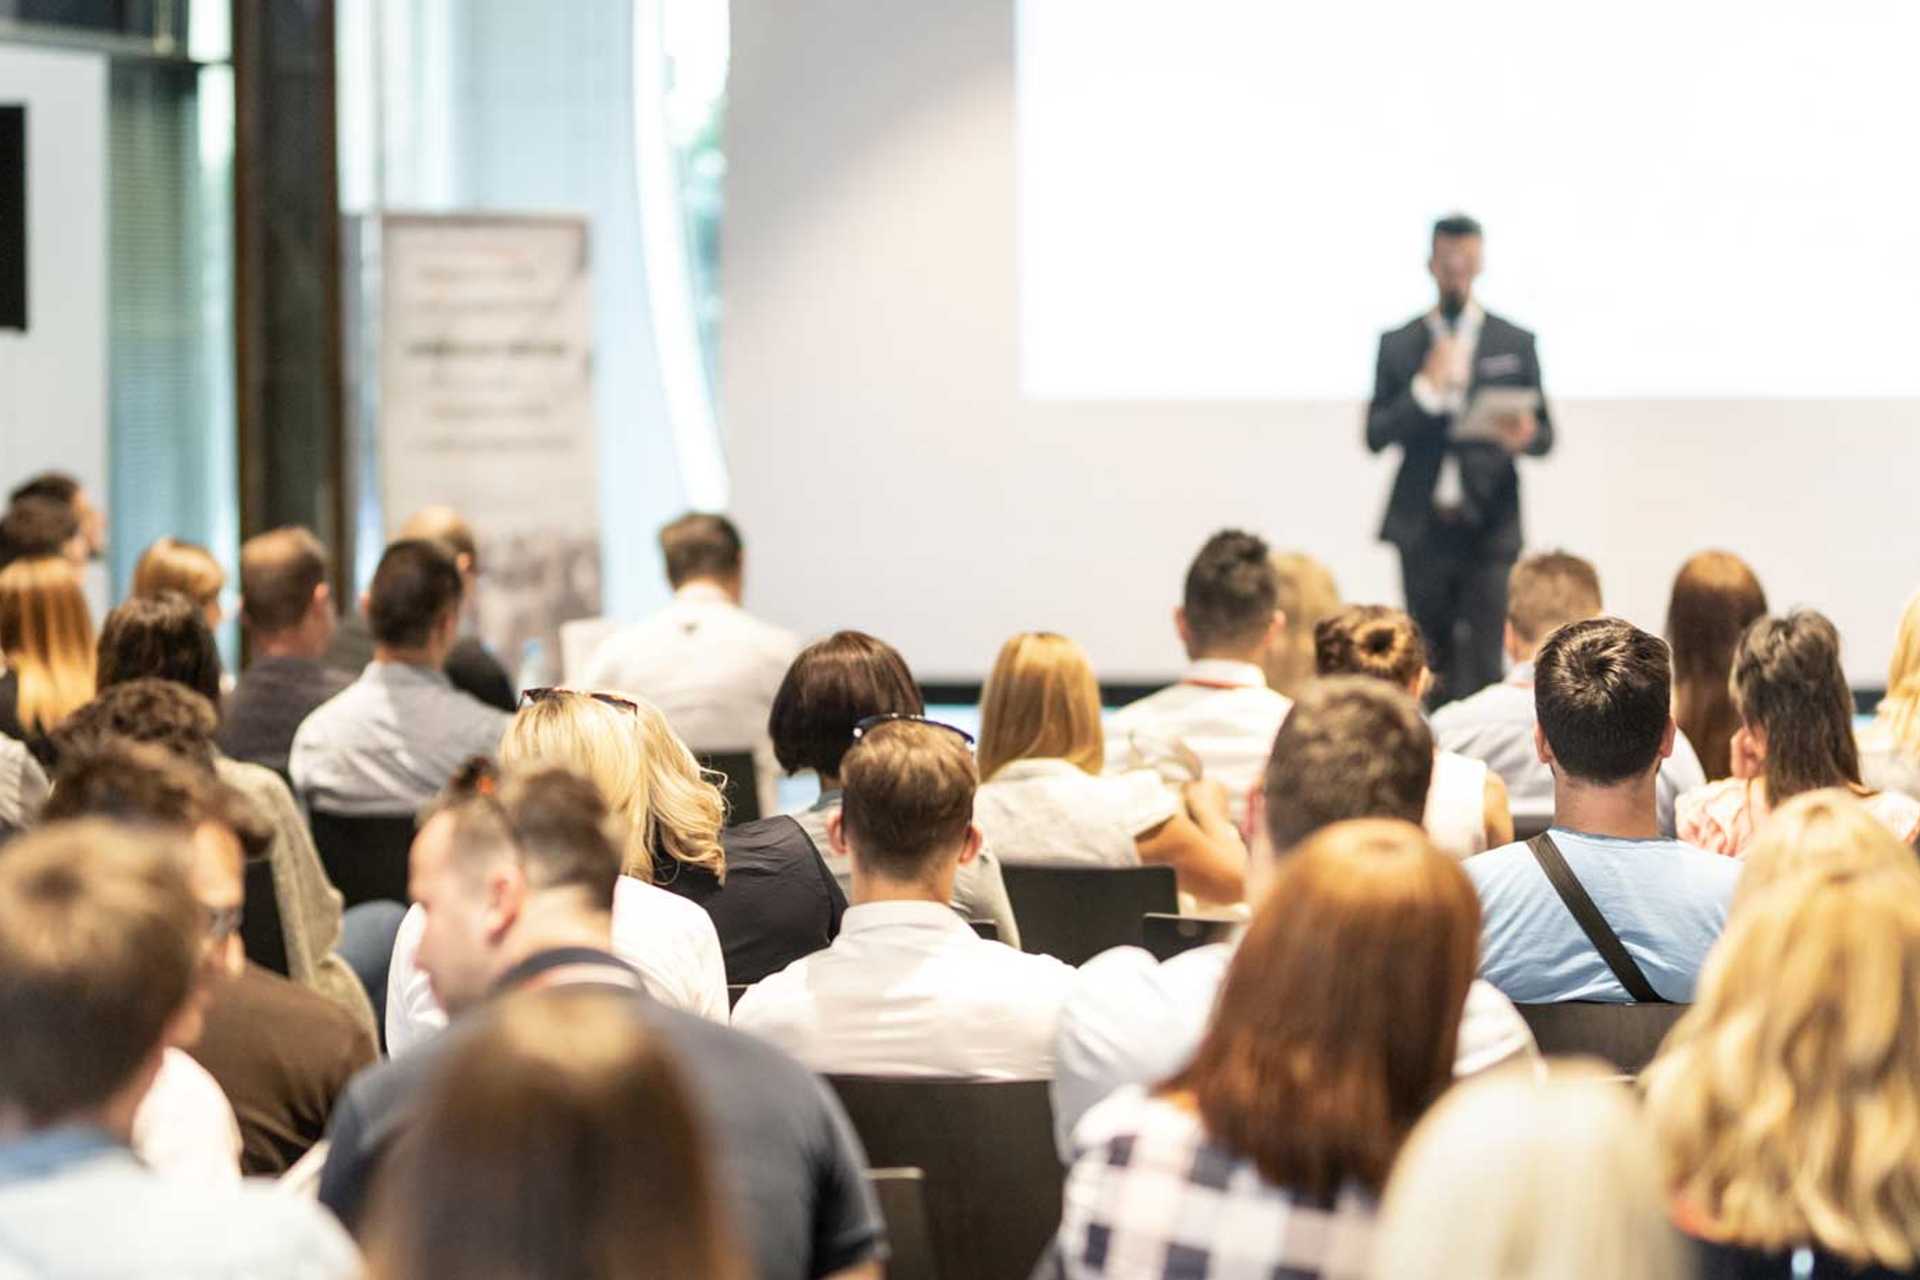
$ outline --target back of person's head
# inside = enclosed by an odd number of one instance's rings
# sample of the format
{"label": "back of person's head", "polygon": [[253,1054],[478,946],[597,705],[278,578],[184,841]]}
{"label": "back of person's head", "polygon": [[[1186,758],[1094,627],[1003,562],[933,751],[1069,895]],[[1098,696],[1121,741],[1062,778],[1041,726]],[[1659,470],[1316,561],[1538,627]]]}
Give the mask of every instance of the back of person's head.
{"label": "back of person's head", "polygon": [[1480,908],[1473,886],[1456,862],[1437,851],[1419,827],[1399,821],[1371,819],[1337,824],[1316,834],[1281,864],[1229,966],[1207,1031],[1191,1064],[1162,1088],[1191,1091],[1210,1137],[1255,1164],[1267,1181],[1298,1195],[1330,1198],[1351,1182],[1377,1194],[1408,1131],[1450,1080],[1463,1005],[1478,962]]}
{"label": "back of person's head", "polygon": [[64,556],[79,533],[79,522],[71,504],[43,496],[27,495],[12,501],[0,518],[0,570],[17,560],[39,557]]}
{"label": "back of person's head", "polygon": [[1771,811],[1742,853],[1743,869],[1734,895],[1735,911],[1779,883],[1808,871],[1828,870],[1861,873],[1886,869],[1920,870],[1920,854],[1897,838],[1847,789],[1835,787],[1803,792]]}
{"label": "back of person's head", "polygon": [[1555,630],[1566,624],[1598,616],[1604,609],[1599,575],[1591,562],[1562,550],[1529,555],[1516,563],[1509,575],[1507,621],[1519,643],[1530,651]]}
{"label": "back of person's head", "polygon": [[168,592],[176,592],[185,596],[203,611],[218,607],[220,595],[225,586],[226,573],[206,547],[163,535],[144,551],[136,565],[130,593],[134,597],[155,597]]}
{"label": "back of person's head", "polygon": [[1535,715],[1561,773],[1588,783],[1610,786],[1651,773],[1661,758],[1670,719],[1671,675],[1666,643],[1618,618],[1596,618],[1570,624],[1550,634],[1535,657]]}
{"label": "back of person's head", "polygon": [[1210,537],[1190,564],[1183,587],[1182,616],[1190,656],[1197,658],[1223,653],[1237,654],[1263,648],[1277,611],[1278,587],[1266,542],[1255,535],[1239,530],[1223,530]]}
{"label": "back of person's head", "polygon": [[1886,693],[1877,711],[1891,729],[1895,743],[1903,755],[1920,758],[1920,592],[1916,592],[1908,601],[1902,613],[1889,666]]}
{"label": "back of person's head", "polygon": [[[726,815],[724,796],[658,709],[646,701],[612,694],[555,689],[531,692],[503,736],[499,754],[502,765],[512,768],[547,766],[568,769],[593,783],[603,798],[621,835],[622,872],[650,883],[672,878],[673,863],[696,864],[724,878],[725,856],[720,837]],[[666,867],[655,867],[658,857],[669,859]]]}
{"label": "back of person's head", "polygon": [[1839,634],[1827,617],[1811,610],[1798,610],[1783,617],[1762,618],[1747,628],[1735,652],[1730,682],[1735,708],[1745,726],[1764,737],[1763,775],[1770,804],[1811,789],[1861,783],[1857,743],[1852,728],[1853,698],[1841,664]]}
{"label": "back of person's head", "polygon": [[978,751],[979,776],[988,781],[1005,765],[1028,758],[1063,758],[1089,773],[1098,774],[1105,763],[1099,686],[1084,650],[1073,640],[1052,632],[1028,632],[1013,637],[1002,646],[982,693],[982,720]]}
{"label": "back of person's head", "polygon": [[240,566],[243,617],[250,629],[261,635],[280,634],[300,626],[312,611],[318,590],[327,582],[331,564],[325,547],[309,529],[288,525],[250,538],[242,545]]}
{"label": "back of person's head", "polygon": [[637,1274],[729,1280],[742,1274],[713,1156],[715,1137],[702,1118],[696,1086],[629,996],[592,987],[511,993],[461,1027],[428,1085],[419,1115],[380,1173],[369,1232],[370,1275],[380,1279],[456,1275],[484,1280],[615,1280]]}
{"label": "back of person's head", "polygon": [[16,503],[29,498],[37,498],[58,502],[71,508],[76,505],[81,489],[78,479],[69,473],[57,471],[47,471],[32,476],[14,488],[9,495],[9,503]]}
{"label": "back of person's head", "polygon": [[1920,1263],[1920,956],[1920,872],[1904,867],[1862,872],[1819,868],[1779,882],[1736,912],[1708,959],[1691,1009],[1670,1034],[1644,1078],[1649,1108],[1665,1150],[1670,1186],[1688,1216],[1712,1224],[1717,1237],[1747,1247],[1778,1251],[1813,1243],[1859,1266],[1873,1263],[1903,1275]]}
{"label": "back of person's head", "polygon": [[1531,1070],[1508,1068],[1453,1088],[1415,1128],[1393,1173],[1382,1204],[1371,1274],[1378,1280],[1680,1280],[1693,1274],[1668,1216],[1659,1151],[1629,1092],[1591,1066],[1558,1063],[1549,1079],[1538,1081]]}
{"label": "back of person's head", "polygon": [[621,867],[620,851],[611,833],[611,815],[597,786],[563,766],[540,765],[495,776],[485,774],[456,780],[456,789],[466,782],[466,794],[447,806],[455,821],[451,833],[453,862],[473,873],[492,865],[511,862],[521,870],[528,892],[574,891],[589,910],[610,912]]}
{"label": "back of person's head", "polygon": [[97,671],[99,688],[103,690],[131,680],[151,678],[173,681],[203,696],[217,709],[221,693],[221,666],[218,650],[205,616],[190,598],[178,592],[168,591],[156,595],[131,597],[108,614],[100,634]]}
{"label": "back of person's head", "polygon": [[1731,740],[1740,723],[1728,686],[1734,652],[1750,624],[1767,615],[1767,599],[1758,578],[1744,561],[1730,552],[1709,550],[1695,554],[1683,564],[1673,583],[1666,624],[1674,668],[1676,721],[1696,751],[1708,778],[1721,778],[1731,775]]}
{"label": "back of person's head", "polygon": [[93,633],[87,602],[72,562],[58,556],[39,556],[15,561],[0,570],[0,656],[19,679],[17,718],[30,730],[46,733],[92,696],[95,686],[95,657]]}
{"label": "back of person's head", "polygon": [[1316,671],[1320,675],[1363,675],[1386,681],[1402,688],[1417,691],[1427,671],[1427,647],[1420,628],[1406,612],[1381,605],[1351,605],[1322,620],[1314,629]]}
{"label": "back of person's head", "polygon": [[468,572],[477,571],[479,564],[479,550],[476,536],[470,524],[454,508],[444,505],[431,505],[416,512],[402,524],[396,534],[396,540],[429,540],[441,543],[458,560],[464,556]]}
{"label": "back of person's head", "polygon": [[393,649],[420,650],[431,646],[438,631],[459,614],[464,589],[457,562],[444,543],[429,539],[401,539],[390,544],[381,555],[369,590],[367,610],[370,631],[376,643]]}
{"label": "back of person's head", "polygon": [[1302,552],[1274,551],[1269,557],[1275,574],[1276,609],[1287,619],[1287,627],[1280,643],[1269,652],[1266,663],[1269,687],[1292,698],[1314,678],[1314,632],[1320,620],[1339,610],[1342,602],[1336,580],[1324,564]]}
{"label": "back of person's head", "polygon": [[209,699],[172,680],[147,677],[126,681],[102,690],[96,697],[73,713],[54,736],[61,756],[93,754],[115,738],[158,746],[198,767],[212,771],[215,758],[214,737],[218,729],[218,714]]}
{"label": "back of person's head", "polygon": [[1410,693],[1370,677],[1343,676],[1322,679],[1303,689],[1275,738],[1266,771],[1262,798],[1267,833],[1275,851],[1285,853],[1322,828],[1342,820],[1372,817],[1422,822],[1436,753],[1431,731]]}
{"label": "back of person's head", "polygon": [[963,735],[948,727],[909,720],[889,720],[870,727],[847,754],[843,766],[843,832],[857,864],[878,877],[900,883],[922,883],[936,877],[943,861],[964,845],[972,819],[977,775],[972,753]]}
{"label": "back of person's head", "polygon": [[662,527],[658,536],[669,584],[676,589],[692,581],[704,579],[730,580],[738,578],[742,571],[743,544],[737,528],[727,517],[713,513],[688,512]]}
{"label": "back of person's head", "polygon": [[92,1113],[137,1083],[142,1071],[155,1068],[168,1025],[186,1004],[196,981],[203,928],[201,908],[189,888],[186,855],[177,842],[98,821],[53,824],[11,842],[0,857],[0,1026],[0,1109],[14,1112],[36,1128]]}
{"label": "back of person's head", "polygon": [[769,717],[769,730],[776,759],[788,774],[811,769],[823,779],[838,779],[843,758],[853,742],[853,727],[868,717],[882,715],[919,715],[925,710],[922,695],[902,656],[890,645],[864,632],[843,630],[804,648],[793,661],[774,698]]}
{"label": "back of person's head", "polygon": [[236,835],[243,853],[255,856],[265,853],[272,830],[246,797],[217,778],[207,766],[154,744],[109,736],[89,745],[88,750],[64,753],[40,818],[44,822],[94,817],[138,827],[154,827],[189,835],[203,824],[212,823]]}

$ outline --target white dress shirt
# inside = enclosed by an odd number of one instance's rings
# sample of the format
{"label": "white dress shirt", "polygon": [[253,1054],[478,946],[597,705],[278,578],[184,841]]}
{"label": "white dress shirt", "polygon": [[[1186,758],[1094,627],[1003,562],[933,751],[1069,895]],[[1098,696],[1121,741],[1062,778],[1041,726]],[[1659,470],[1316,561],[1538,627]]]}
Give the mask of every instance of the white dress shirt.
{"label": "white dress shirt", "polygon": [[755,755],[757,791],[763,816],[777,813],[777,771],[766,726],[773,699],[800,646],[793,634],[752,617],[712,583],[697,581],[681,587],[670,604],[649,619],[617,631],[604,642],[586,666],[582,688],[627,693],[655,704],[687,746],[700,753],[751,751]]}
{"label": "white dress shirt", "polygon": [[185,1051],[172,1047],[164,1049],[160,1068],[135,1112],[130,1146],[148,1168],[184,1181],[206,1186],[237,1182],[241,1176],[242,1137],[230,1102],[213,1076]]}
{"label": "white dress shirt", "polygon": [[1254,664],[1220,659],[1196,659],[1180,681],[1132,703],[1112,715],[1106,722],[1107,774],[1144,768],[1157,770],[1172,785],[1185,780],[1175,744],[1183,744],[1200,760],[1204,776],[1224,784],[1236,822],[1247,812],[1250,794],[1260,787],[1273,742],[1291,707],[1291,699],[1267,687],[1264,670]]}
{"label": "white dress shirt", "polygon": [[[728,1019],[728,996],[723,954],[715,927],[704,909],[691,901],[623,874],[616,883],[612,916],[611,952],[638,969],[649,993],[661,1003],[724,1024]],[[428,976],[418,967],[417,954],[427,918],[417,903],[409,908],[397,935],[389,966],[385,1024],[388,1054],[394,1057],[427,1039],[447,1025],[448,1015],[435,999]]]}
{"label": "white dress shirt", "polygon": [[748,989],[734,1010],[733,1026],[773,1042],[816,1072],[897,1076],[954,1076],[993,1080],[1046,1079],[1052,1074],[1056,1020],[1075,970],[1052,957],[1025,953],[978,937],[950,906],[932,901],[887,901],[852,906],[845,912],[840,933],[828,948],[800,959]]}
{"label": "white dress shirt", "polygon": [[[1154,1085],[1187,1065],[1202,1039],[1238,941],[1196,948],[1162,963],[1140,948],[1122,947],[1105,952],[1082,965],[1061,1010],[1052,1095],[1056,1142],[1063,1159],[1071,1159],[1073,1129],[1090,1108],[1124,1085]],[[1489,983],[1475,979],[1468,990],[1454,1063],[1456,1076],[1470,1075],[1520,1055],[1538,1059],[1537,1044],[1512,1003]]]}
{"label": "white dress shirt", "polygon": [[[1451,372],[1452,386],[1444,393],[1422,373],[1416,374],[1411,385],[1411,394],[1421,409],[1431,415],[1456,418],[1464,411],[1473,358],[1476,352],[1486,313],[1476,301],[1469,299],[1451,330],[1437,307],[1427,315],[1427,322],[1436,342],[1450,335],[1458,340]],[[1433,506],[1443,510],[1459,507],[1465,497],[1457,455],[1449,448],[1443,455],[1433,496]]]}
{"label": "white dress shirt", "polygon": [[1009,762],[976,790],[973,818],[1005,865],[1068,865],[1129,867],[1139,865],[1136,838],[1176,816],[1182,801],[1153,771],[1136,770],[1116,775],[1093,776],[1063,758],[1035,758]]}

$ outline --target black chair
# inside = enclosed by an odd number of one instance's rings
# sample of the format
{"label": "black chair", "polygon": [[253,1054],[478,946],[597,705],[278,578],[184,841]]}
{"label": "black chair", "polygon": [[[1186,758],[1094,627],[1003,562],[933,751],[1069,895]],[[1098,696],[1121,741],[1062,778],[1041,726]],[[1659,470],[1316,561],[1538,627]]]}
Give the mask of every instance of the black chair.
{"label": "black chair", "polygon": [[702,768],[723,775],[722,789],[727,805],[727,821],[730,826],[758,820],[761,816],[755,760],[751,752],[700,753],[697,758]]}
{"label": "black chair", "polygon": [[888,1280],[940,1280],[928,1222],[924,1172],[917,1168],[870,1169],[868,1177],[876,1196],[887,1231],[889,1248],[886,1270]]}
{"label": "black chair", "polygon": [[727,988],[730,1011],[734,1008],[745,993],[750,988],[751,984],[729,984]]}
{"label": "black chair", "polygon": [[1668,1031],[1691,1008],[1689,1004],[1570,1002],[1516,1005],[1544,1054],[1551,1056],[1582,1055],[1596,1057],[1614,1065],[1622,1074],[1637,1075],[1651,1062]]}
{"label": "black chair", "polygon": [[1003,874],[1025,952],[1048,954],[1076,966],[1105,950],[1120,945],[1144,945],[1142,918],[1153,913],[1172,914],[1178,910],[1175,872],[1168,866],[1125,868],[1017,865],[1003,862]]}
{"label": "black chair", "polygon": [[244,870],[244,907],[240,932],[244,951],[249,960],[283,977],[290,977],[290,964],[283,922],[270,860],[265,856],[247,859]]}
{"label": "black chair", "polygon": [[391,900],[404,904],[410,901],[407,891],[409,855],[416,828],[413,815],[348,816],[315,811],[310,814],[310,826],[320,858],[331,882],[342,894],[347,908],[374,900]]}
{"label": "black chair", "polygon": [[997,923],[991,920],[979,919],[973,919],[968,922],[973,931],[981,938],[990,941],[999,941],[1000,939]]}
{"label": "black chair", "polygon": [[925,1198],[935,1255],[946,1275],[974,1280],[1026,1280],[1056,1232],[1061,1218],[1063,1173],[1053,1146],[1051,1109],[1046,1081],[986,1082],[972,1080],[828,1076],[875,1167],[917,1167],[925,1172]]}
{"label": "black chair", "polygon": [[1227,940],[1241,922],[1227,919],[1205,918],[1159,913],[1147,913],[1142,920],[1143,945],[1158,961],[1166,961],[1184,952]]}

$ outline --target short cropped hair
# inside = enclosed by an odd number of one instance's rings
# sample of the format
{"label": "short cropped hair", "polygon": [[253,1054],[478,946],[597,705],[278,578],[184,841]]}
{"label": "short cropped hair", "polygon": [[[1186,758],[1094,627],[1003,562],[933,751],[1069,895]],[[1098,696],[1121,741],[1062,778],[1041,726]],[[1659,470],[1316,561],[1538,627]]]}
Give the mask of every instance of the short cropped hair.
{"label": "short cropped hair", "polygon": [[0,1027],[0,1100],[20,1110],[31,1125],[44,1126],[98,1107],[124,1088],[160,1045],[167,1025],[187,999],[195,981],[202,936],[201,909],[188,884],[186,851],[174,840],[136,833],[103,821],[57,824],[15,840],[0,858]]}
{"label": "short cropped hair", "polygon": [[241,547],[242,618],[258,634],[269,635],[293,629],[306,617],[317,588],[328,579],[330,564],[326,548],[309,529],[290,525],[251,537]]}
{"label": "short cropped hair", "polygon": [[1557,763],[1570,776],[1608,786],[1649,772],[1656,764],[1670,715],[1671,668],[1667,643],[1620,619],[1608,617],[1574,622],[1552,633],[1538,652],[1534,676],[1536,716]]}
{"label": "short cropped hair", "polygon": [[530,885],[538,890],[578,889],[596,909],[611,911],[622,858],[605,801],[595,784],[563,768],[545,767],[489,777],[469,769],[462,772],[470,794],[448,806],[456,821],[453,836],[455,862],[473,868],[506,856],[523,868]]}
{"label": "short cropped hair", "polygon": [[72,713],[53,735],[60,756],[92,754],[114,738],[156,745],[207,771],[214,770],[214,739],[219,719],[211,701],[175,681],[156,678],[138,678],[111,686]]}
{"label": "short cropped hair", "polygon": [[103,624],[98,645],[97,685],[101,690],[133,679],[154,678],[173,681],[199,694],[217,709],[221,693],[221,663],[212,632],[199,605],[180,592],[168,591],[150,597],[132,596],[110,612]]}
{"label": "short cropped hair", "polygon": [[696,578],[730,576],[741,572],[743,544],[737,528],[726,516],[712,513],[689,512],[666,524],[658,534],[669,584],[676,588]]}
{"label": "short cropped hair", "polygon": [[472,569],[478,570],[479,550],[477,539],[470,524],[453,508],[443,505],[433,505],[416,512],[397,530],[396,539],[426,539],[440,542],[457,557],[465,555]]}
{"label": "short cropped hair", "polygon": [[1599,615],[1604,606],[1598,572],[1590,561],[1563,551],[1551,551],[1526,557],[1518,562],[1509,574],[1507,620],[1521,641],[1532,646],[1563,625]]}
{"label": "short cropped hair", "polygon": [[1335,676],[1316,681],[1301,691],[1274,741],[1265,775],[1263,795],[1267,832],[1275,851],[1287,852],[1320,828],[1345,819],[1394,818],[1420,824],[1426,807],[1435,751],[1433,735],[1412,696],[1397,686],[1368,676]]}
{"label": "short cropped hair", "polygon": [[1479,237],[1483,235],[1483,228],[1479,221],[1465,213],[1456,211],[1436,220],[1432,228],[1432,238],[1436,240],[1443,238]]}
{"label": "short cropped hair", "polygon": [[1321,620],[1314,629],[1316,671],[1321,676],[1364,675],[1410,688],[1427,668],[1428,654],[1424,634],[1409,614],[1383,605],[1352,605]]}
{"label": "short cropped hair", "polygon": [[856,723],[872,715],[919,715],[925,710],[922,695],[901,655],[889,644],[863,632],[842,630],[803,649],[790,666],[774,698],[769,717],[769,730],[776,759],[788,774],[810,769],[824,778],[838,778]]}
{"label": "short cropped hair", "polygon": [[1232,529],[1220,531],[1208,539],[1190,565],[1184,584],[1183,611],[1192,644],[1199,650],[1257,642],[1271,625],[1277,605],[1278,582],[1267,544],[1254,534]]}
{"label": "short cropped hair", "polygon": [[902,720],[875,724],[848,752],[842,766],[844,835],[859,861],[891,881],[920,881],[932,870],[937,857],[962,842],[971,823],[978,776],[972,753],[961,734],[942,726]]}
{"label": "short cropped hair", "polygon": [[368,616],[370,629],[376,642],[396,648],[419,648],[428,644],[439,621],[459,608],[464,588],[456,560],[444,543],[426,539],[401,539],[387,546],[379,562],[369,591]]}
{"label": "short cropped hair", "polygon": [[162,747],[125,738],[105,738],[88,751],[63,756],[41,815],[43,823],[94,816],[135,826],[172,828],[188,832],[203,823],[214,823],[235,833],[248,857],[264,856],[271,842],[272,828],[249,799],[217,778],[211,770]]}
{"label": "short cropped hair", "polygon": [[51,498],[29,494],[11,502],[0,520],[0,569],[17,560],[62,554],[66,546],[79,532],[78,519],[71,505]]}

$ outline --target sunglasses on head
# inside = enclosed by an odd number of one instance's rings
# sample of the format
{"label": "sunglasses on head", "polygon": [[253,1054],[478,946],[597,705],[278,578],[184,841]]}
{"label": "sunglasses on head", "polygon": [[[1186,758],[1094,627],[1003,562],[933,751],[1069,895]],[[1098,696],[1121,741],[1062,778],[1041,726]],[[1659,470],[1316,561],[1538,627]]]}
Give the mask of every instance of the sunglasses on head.
{"label": "sunglasses on head", "polygon": [[975,743],[973,736],[959,727],[923,716],[898,713],[887,713],[865,717],[856,723],[852,732],[852,739],[857,742],[875,727],[890,722],[906,722],[932,726],[957,735],[971,748]]}
{"label": "sunglasses on head", "polygon": [[524,708],[557,696],[572,696],[587,697],[604,704],[638,714],[639,704],[621,696],[603,692],[578,690],[559,687],[539,687],[526,689],[521,693],[520,706]]}

